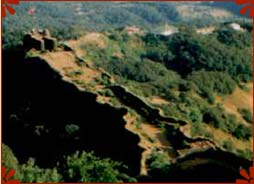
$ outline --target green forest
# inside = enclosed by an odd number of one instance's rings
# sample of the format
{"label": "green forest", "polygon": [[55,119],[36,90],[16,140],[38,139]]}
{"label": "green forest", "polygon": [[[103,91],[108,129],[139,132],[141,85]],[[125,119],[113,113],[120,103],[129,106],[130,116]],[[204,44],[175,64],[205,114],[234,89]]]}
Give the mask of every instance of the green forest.
{"label": "green forest", "polygon": [[[187,18],[181,16],[181,12],[176,11],[177,6],[186,4],[184,2],[172,3],[139,2],[133,3],[113,2],[100,3],[102,2],[71,3],[65,2],[60,3],[42,2],[22,2],[20,6],[15,6],[16,14],[13,16],[7,16],[3,22],[3,49],[14,45],[21,44],[22,36],[24,32],[29,31],[33,28],[40,29],[48,28],[53,35],[61,39],[68,39],[78,37],[86,31],[106,31],[129,25],[136,25],[153,32],[157,32],[165,23],[172,23],[177,25],[186,24],[195,25],[201,27],[206,25],[243,18],[237,16],[235,13],[239,11],[239,7],[232,3],[215,2],[213,3],[203,2],[199,5],[205,6],[202,10],[212,9],[213,7],[222,8],[233,13],[228,16],[219,18],[216,18],[209,14],[202,17]],[[32,15],[28,14],[29,10],[35,7],[35,13]]]}

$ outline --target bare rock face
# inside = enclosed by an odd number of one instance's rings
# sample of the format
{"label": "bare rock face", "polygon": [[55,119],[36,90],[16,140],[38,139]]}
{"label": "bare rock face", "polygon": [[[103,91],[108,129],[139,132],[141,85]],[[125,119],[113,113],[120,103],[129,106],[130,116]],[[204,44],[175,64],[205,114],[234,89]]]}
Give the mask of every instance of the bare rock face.
{"label": "bare rock face", "polygon": [[42,39],[44,40],[45,50],[49,50],[50,51],[56,50],[57,44],[57,40],[55,38],[45,37]]}
{"label": "bare rock face", "polygon": [[48,29],[45,29],[43,32],[43,36],[47,37],[51,37],[50,32]]}
{"label": "bare rock face", "polygon": [[33,36],[33,35],[29,33],[25,35],[23,41],[23,45],[26,50],[34,49],[43,51],[44,49],[45,51],[44,43],[45,42],[41,39]]}

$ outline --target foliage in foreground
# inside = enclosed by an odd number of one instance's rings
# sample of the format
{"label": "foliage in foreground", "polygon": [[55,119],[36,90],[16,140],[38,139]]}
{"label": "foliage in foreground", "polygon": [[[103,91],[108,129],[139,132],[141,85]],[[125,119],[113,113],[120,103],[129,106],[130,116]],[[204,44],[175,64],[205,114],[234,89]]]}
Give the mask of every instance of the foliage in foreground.
{"label": "foliage in foreground", "polygon": [[80,153],[78,152],[72,155],[66,157],[64,164],[57,164],[60,165],[56,168],[51,169],[47,168],[48,169],[41,168],[35,164],[35,159],[31,158],[24,164],[20,164],[10,148],[4,144],[2,144],[2,165],[9,169],[13,169],[16,171],[15,178],[20,180],[22,182],[63,182],[61,181],[70,182],[136,182],[136,179],[129,176],[123,172],[120,172],[125,168],[121,163],[113,161],[109,159],[101,159],[97,157],[92,153],[88,153],[84,151]]}
{"label": "foliage in foreground", "polygon": [[68,176],[64,179],[64,181],[73,182],[77,181],[82,182],[135,182],[136,180],[123,173],[120,172],[121,169],[123,169],[123,165],[118,162],[113,161],[109,159],[101,159],[97,157],[94,156],[93,153],[80,152],[76,152],[76,153],[72,155],[67,157],[66,162],[64,169],[64,176]]}

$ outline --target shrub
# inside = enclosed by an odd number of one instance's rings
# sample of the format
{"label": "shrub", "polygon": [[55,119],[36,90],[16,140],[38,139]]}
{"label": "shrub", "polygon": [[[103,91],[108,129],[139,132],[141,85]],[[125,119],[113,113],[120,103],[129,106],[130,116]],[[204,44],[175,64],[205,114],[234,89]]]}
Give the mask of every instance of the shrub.
{"label": "shrub", "polygon": [[252,159],[252,154],[253,156],[252,152],[253,151],[248,149],[242,150],[237,149],[237,151],[238,155],[239,155],[244,158],[250,160]]}
{"label": "shrub", "polygon": [[194,122],[201,122],[202,120],[202,115],[199,109],[197,108],[191,108],[190,106],[190,112],[188,116],[191,121]]}
{"label": "shrub", "polygon": [[234,147],[233,143],[231,143],[233,142],[229,140],[225,140],[224,142],[223,140],[223,148],[224,148],[229,151],[233,151]]}
{"label": "shrub", "polygon": [[156,175],[155,173],[160,173],[160,175],[163,175],[167,173],[170,165],[170,161],[167,153],[165,153],[161,151],[153,151],[149,158],[148,159],[147,163],[149,168],[148,170],[149,174]]}
{"label": "shrub", "polygon": [[242,108],[244,109],[238,109],[238,111],[242,116],[248,123],[252,123],[252,114],[250,110],[248,109]]}
{"label": "shrub", "polygon": [[66,132],[70,135],[71,135],[78,131],[80,128],[78,125],[74,124],[67,124],[65,127]]}
{"label": "shrub", "polygon": [[236,84],[234,80],[226,73],[220,72],[207,71],[201,70],[202,71],[198,71],[194,72],[188,76],[188,79],[196,85],[200,91],[201,95],[205,96],[203,97],[208,97],[212,95],[212,93],[216,92],[222,94],[231,94],[234,90],[236,86]]}
{"label": "shrub", "polygon": [[22,182],[60,182],[62,177],[61,176],[56,168],[50,169],[45,169],[39,168],[36,164],[35,166],[35,161],[33,158],[29,158],[29,159],[26,164],[24,164],[20,165],[17,159],[10,148],[4,144],[2,144],[2,165],[6,167],[8,169],[14,169],[16,173],[14,177]]}
{"label": "shrub", "polygon": [[71,155],[66,158],[66,163],[64,167],[64,177],[65,181],[70,182],[121,182],[126,181],[131,182],[135,181],[135,179],[130,177],[125,174],[120,172],[119,170],[124,169],[124,166],[118,162],[113,161],[109,159],[101,159],[93,155],[93,153],[87,153],[83,151],[82,153],[76,152],[75,154]]}
{"label": "shrub", "polygon": [[26,164],[21,165],[20,170],[20,175],[21,175],[19,179],[23,182],[31,183],[32,182],[57,182],[61,181],[62,176],[59,174],[56,168],[50,169],[42,169],[35,165],[35,160],[31,158],[30,158]]}
{"label": "shrub", "polygon": [[6,167],[8,169],[14,169],[16,171],[16,175],[15,175],[16,177],[18,173],[19,174],[18,172],[17,174],[19,167],[18,163],[19,164],[17,159],[10,148],[6,145],[2,143],[2,166]]}
{"label": "shrub", "polygon": [[216,128],[219,128],[223,130],[226,130],[225,121],[225,119],[223,117],[223,112],[221,112],[221,109],[217,107],[215,107],[213,108],[208,109],[204,112],[203,117],[203,121],[212,125]]}
{"label": "shrub", "polygon": [[203,132],[202,123],[198,122],[194,122],[193,124],[192,122],[191,129],[191,135],[194,136],[198,136]]}
{"label": "shrub", "polygon": [[235,115],[233,114],[227,114],[225,115],[224,115],[226,120],[225,123],[226,127],[228,132],[232,133],[236,128],[238,123],[237,124],[237,119]]}
{"label": "shrub", "polygon": [[234,136],[240,139],[249,139],[252,135],[252,129],[247,127],[242,124],[241,124],[237,126],[233,133]]}

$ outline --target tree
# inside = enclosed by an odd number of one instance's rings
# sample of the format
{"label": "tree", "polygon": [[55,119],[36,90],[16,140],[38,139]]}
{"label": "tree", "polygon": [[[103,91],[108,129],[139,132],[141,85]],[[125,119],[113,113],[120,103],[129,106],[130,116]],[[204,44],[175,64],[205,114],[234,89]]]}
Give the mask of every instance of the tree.
{"label": "tree", "polygon": [[242,124],[238,125],[233,133],[234,136],[240,139],[249,139],[252,135],[252,133],[251,128],[249,128],[247,127]]}
{"label": "tree", "polygon": [[29,159],[26,164],[24,164],[20,165],[17,159],[10,148],[4,144],[2,144],[2,165],[6,167],[8,169],[14,169],[16,173],[14,177],[22,182],[60,182],[62,177],[61,176],[56,168],[50,169],[45,169],[39,168],[36,164],[35,166],[35,161],[33,158],[29,158]]}
{"label": "tree", "polygon": [[18,164],[19,164],[17,159],[10,148],[6,145],[3,142],[2,144],[2,165],[6,167],[8,169],[13,169],[16,171],[16,175],[17,177],[18,168],[19,170]]}
{"label": "tree", "polygon": [[76,154],[71,155],[66,158],[66,162],[64,168],[64,181],[71,182],[122,182],[126,181],[131,182],[136,181],[135,179],[130,177],[126,174],[119,171],[124,169],[124,166],[118,162],[113,161],[109,159],[101,159],[97,157],[92,153],[88,153],[83,151],[82,153],[78,152],[74,153]]}
{"label": "tree", "polygon": [[148,165],[149,169],[148,170],[149,174],[156,176],[161,175],[165,176],[168,172],[168,171],[170,164],[169,158],[167,154],[167,153],[160,151],[153,151],[148,160]]}
{"label": "tree", "polygon": [[242,108],[244,109],[238,109],[238,110],[242,116],[248,123],[252,123],[252,114],[250,110],[248,109]]}
{"label": "tree", "polygon": [[228,74],[224,72],[211,71],[199,70],[201,71],[196,71],[190,74],[187,79],[192,83],[196,85],[199,88],[196,88],[196,92],[198,92],[202,97],[207,98],[210,103],[214,103],[215,99],[214,97],[214,93],[218,93],[224,95],[230,94],[233,92],[236,87],[236,83]]}
{"label": "tree", "polygon": [[35,160],[31,158],[27,161],[27,163],[20,166],[20,181],[29,183],[34,182],[60,182],[62,177],[58,172],[59,171],[55,168],[51,169],[42,169],[35,165]]}

